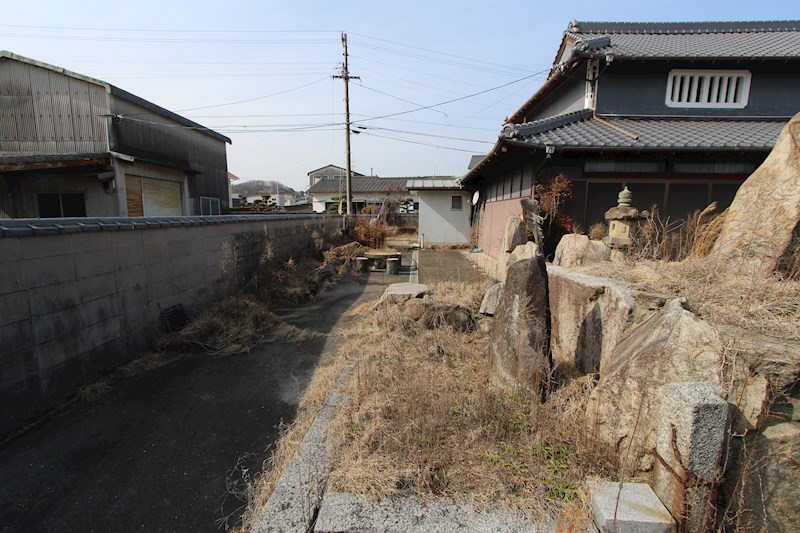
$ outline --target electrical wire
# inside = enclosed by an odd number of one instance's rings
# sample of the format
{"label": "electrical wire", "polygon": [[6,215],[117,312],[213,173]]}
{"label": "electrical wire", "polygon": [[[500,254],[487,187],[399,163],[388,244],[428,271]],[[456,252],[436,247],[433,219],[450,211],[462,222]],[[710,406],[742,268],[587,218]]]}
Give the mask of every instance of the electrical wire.
{"label": "electrical wire", "polygon": [[251,102],[272,97],[302,89],[329,79],[327,75],[326,77],[317,80],[303,85],[282,91],[249,99],[219,104],[189,108],[178,110],[180,112],[190,111],[215,108]]}
{"label": "electrical wire", "polygon": [[512,70],[518,70],[521,72],[530,72],[526,69],[522,69],[518,67],[514,67],[481,60],[472,59],[466,57],[425,48],[384,39],[359,33],[351,32],[349,34],[361,37],[406,47],[451,57],[474,62],[487,64],[492,66],[506,68]]}
{"label": "electrical wire", "polygon": [[[421,107],[421,104],[416,103],[402,98],[370,87],[361,83],[359,83],[354,85],[356,86],[385,96],[386,96],[400,101]],[[446,113],[438,110],[433,110],[439,113],[446,116]]]}
{"label": "electrical wire", "polygon": [[368,132],[363,132],[364,135],[386,139],[395,141],[402,142],[434,148],[448,150],[463,152],[474,154],[476,150],[469,150],[437,145],[405,139],[377,134]]}

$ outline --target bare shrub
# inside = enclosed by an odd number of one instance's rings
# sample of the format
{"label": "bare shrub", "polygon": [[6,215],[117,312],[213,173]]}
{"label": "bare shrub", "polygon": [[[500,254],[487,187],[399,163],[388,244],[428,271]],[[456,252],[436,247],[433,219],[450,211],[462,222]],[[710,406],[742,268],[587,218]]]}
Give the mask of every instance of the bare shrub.
{"label": "bare shrub", "polygon": [[376,224],[370,224],[370,220],[366,218],[359,218],[354,227],[352,233],[353,238],[362,245],[374,248],[381,248],[384,244],[387,238],[393,234],[392,228],[382,221]]}
{"label": "bare shrub", "polygon": [[689,258],[697,258],[705,256],[710,252],[721,230],[725,215],[714,215],[718,203],[713,202],[705,208],[688,215],[686,219],[663,218],[657,206],[653,205],[635,230],[632,237],[633,245],[629,252],[633,260],[679,261]]}
{"label": "bare shrub", "polygon": [[608,235],[608,228],[607,224],[601,223],[596,223],[589,227],[588,237],[592,240],[601,240]]}
{"label": "bare shrub", "polygon": [[238,296],[210,306],[181,331],[163,336],[158,341],[158,348],[163,351],[202,352],[212,355],[229,355],[248,352],[260,343],[272,341],[300,342],[313,338],[319,334],[286,323],[271,312],[265,303],[252,296]]}

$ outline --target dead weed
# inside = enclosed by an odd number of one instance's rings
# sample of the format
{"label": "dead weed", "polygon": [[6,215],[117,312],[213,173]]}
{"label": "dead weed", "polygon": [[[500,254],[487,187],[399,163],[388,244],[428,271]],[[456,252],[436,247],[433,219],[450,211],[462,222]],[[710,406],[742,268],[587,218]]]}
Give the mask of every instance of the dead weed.
{"label": "dead weed", "polygon": [[[346,340],[341,353],[357,360],[357,371],[347,392],[353,400],[341,410],[333,423],[332,455],[335,467],[329,480],[330,489],[379,496],[402,495],[443,496],[467,499],[480,506],[503,505],[521,510],[530,516],[540,515],[555,516],[566,502],[579,500],[578,490],[587,474],[602,475],[606,472],[591,443],[582,418],[592,379],[578,380],[552,394],[544,405],[530,394],[503,392],[489,382],[488,333],[462,333],[445,326],[431,331],[404,317],[399,306],[387,306],[366,313],[345,334]],[[438,283],[433,292],[437,303],[459,304],[476,311],[485,285],[477,283]]]}
{"label": "dead weed", "polygon": [[584,272],[618,281],[640,290],[686,297],[693,309],[711,323],[723,323],[761,332],[769,335],[800,340],[800,280],[780,277],[757,277],[738,274],[727,269],[720,269],[713,258],[706,257],[678,262],[640,261],[633,263],[600,263],[580,268]]}
{"label": "dead weed", "polygon": [[302,342],[315,337],[320,334],[284,322],[276,315],[270,311],[266,303],[252,296],[236,296],[210,306],[181,331],[163,336],[158,342],[158,348],[163,351],[178,352],[202,352],[212,355],[229,355],[248,352],[259,344],[267,342]]}

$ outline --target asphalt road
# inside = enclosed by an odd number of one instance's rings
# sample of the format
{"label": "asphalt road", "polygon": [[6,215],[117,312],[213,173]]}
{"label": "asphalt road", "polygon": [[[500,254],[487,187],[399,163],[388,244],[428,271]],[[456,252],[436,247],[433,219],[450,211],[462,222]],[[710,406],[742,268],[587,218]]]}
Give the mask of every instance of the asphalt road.
{"label": "asphalt road", "polygon": [[[218,531],[236,523],[244,504],[231,493],[244,486],[244,480],[258,472],[278,434],[279,424],[293,420],[296,401],[323,356],[336,348],[335,335],[298,344],[276,343],[263,346],[248,354],[226,357],[188,356],[114,384],[111,390],[92,402],[77,403],[0,449],[0,528],[4,531]],[[324,292],[314,304],[278,310],[291,322],[326,334],[336,327],[343,312],[363,298],[371,298],[382,290],[379,274],[366,279],[343,281]]]}
{"label": "asphalt road", "polygon": [[[313,304],[275,309],[286,321],[330,335],[299,344],[275,343],[263,346],[248,354],[225,357],[187,356],[114,384],[109,392],[92,401],[74,404],[0,449],[0,528],[4,531],[114,532],[123,531],[219,531],[236,524],[245,504],[233,494],[244,487],[244,481],[257,473],[278,435],[280,423],[292,421],[298,398],[318,364],[323,364],[339,346],[335,329],[347,326],[342,314],[353,305],[378,296],[386,284],[408,280],[411,253],[405,253],[401,275],[393,276],[377,271],[357,280],[346,279],[322,293]],[[418,261],[420,283],[441,279],[467,279],[478,274],[459,251],[420,251]]]}

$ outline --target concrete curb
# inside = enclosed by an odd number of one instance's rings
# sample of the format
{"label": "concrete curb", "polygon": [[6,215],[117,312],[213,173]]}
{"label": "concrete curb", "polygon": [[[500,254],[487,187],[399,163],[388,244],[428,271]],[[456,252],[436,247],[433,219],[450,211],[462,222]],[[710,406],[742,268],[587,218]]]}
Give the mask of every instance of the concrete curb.
{"label": "concrete curb", "polygon": [[415,497],[388,498],[376,501],[362,495],[343,493],[327,493],[322,503],[314,529],[317,532],[361,532],[365,531],[389,533],[448,533],[454,531],[462,531],[496,533],[506,533],[546,531],[554,530],[554,525],[550,523],[535,524],[519,516],[494,510],[475,510],[469,505],[451,500],[431,501]]}
{"label": "concrete curb", "polygon": [[305,532],[310,530],[317,514],[327,482],[330,466],[327,450],[327,441],[329,425],[339,407],[349,401],[349,397],[341,392],[347,384],[355,371],[355,364],[350,364],[339,375],[332,390],[326,399],[325,404],[316,417],[302,441],[296,453],[261,513],[253,529],[255,533],[278,532]]}

